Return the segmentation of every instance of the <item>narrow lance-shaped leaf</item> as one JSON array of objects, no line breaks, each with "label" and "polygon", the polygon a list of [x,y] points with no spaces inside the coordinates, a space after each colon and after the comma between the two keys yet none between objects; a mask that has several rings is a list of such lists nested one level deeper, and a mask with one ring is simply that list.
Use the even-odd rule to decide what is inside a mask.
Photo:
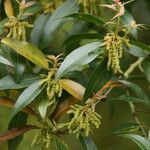
[{"label": "narrow lance-shaped leaf", "polygon": [[142,67],[145,75],[148,81],[150,82],[150,61],[146,60],[142,63]]},{"label": "narrow lance-shaped leaf", "polygon": [[65,90],[74,97],[78,100],[80,101],[84,98],[83,97],[85,91],[85,88],[80,84],[72,80],[66,79],[61,79],[60,82],[63,89]]},{"label": "narrow lance-shaped leaf", "polygon": [[0,63],[10,66],[14,67],[12,66],[15,66],[8,60],[2,56],[0,56]]},{"label": "narrow lance-shaped leaf", "polygon": [[44,46],[47,46],[49,42],[53,39],[54,33],[57,32],[60,27],[66,22],[65,18],[62,17],[69,15],[73,13],[78,12],[78,6],[76,1],[72,0],[67,0],[63,5],[58,8],[48,20],[44,28],[44,33],[43,37],[42,44],[44,44]]},{"label": "narrow lance-shaped leaf", "polygon": [[56,138],[55,140],[55,144],[58,149],[59,150],[70,150],[70,148],[68,146],[62,139]]},{"label": "narrow lance-shaped leaf", "polygon": [[90,137],[86,137],[80,136],[80,141],[84,150],[98,150],[92,138],[93,137],[88,136]]},{"label": "narrow lance-shaped leaf", "polygon": [[87,85],[83,100],[86,101],[89,97],[93,96],[93,93],[97,92],[99,90],[110,80],[112,76],[111,72],[107,71],[106,61],[105,63],[105,61],[101,63],[96,69],[92,75]]},{"label": "narrow lance-shaped leaf", "polygon": [[42,68],[48,69],[48,62],[46,58],[42,52],[33,45],[29,43],[22,41],[16,40],[18,39],[4,38],[1,42],[5,44],[15,50],[15,51],[29,60],[33,63]]},{"label": "narrow lance-shaped leaf", "polygon": [[11,0],[5,0],[4,4],[5,8],[5,11],[8,17],[14,16],[13,13],[13,9],[12,5]]},{"label": "narrow lance-shaped leaf", "polygon": [[11,75],[7,76],[1,79],[0,82],[0,90],[15,89],[19,89],[24,88],[28,86],[39,79],[39,77],[35,77],[31,75],[23,75],[22,78],[21,82],[17,84],[14,79],[13,76],[9,76]]},{"label": "narrow lance-shaped leaf", "polygon": [[150,148],[150,142],[146,139],[139,135],[135,134],[120,134],[122,135],[118,135],[124,138],[129,139],[131,140],[139,146],[141,150],[149,150]]},{"label": "narrow lance-shaped leaf", "polygon": [[93,60],[101,53],[102,53],[102,49],[100,48],[102,44],[101,42],[94,42],[83,46],[76,49],[68,55],[62,63],[57,72],[56,75],[55,79],[57,80],[65,75],[69,72],[74,71],[83,66],[84,65],[88,64],[89,63]]},{"label": "narrow lance-shaped leaf", "polygon": [[33,83],[22,92],[17,101],[15,104],[15,106],[11,115],[11,117],[15,116],[20,110],[29,104],[41,93],[42,89],[40,85],[41,80],[39,80]]},{"label": "narrow lance-shaped leaf", "polygon": [[14,128],[5,132],[1,134],[0,135],[0,142],[3,142],[18,136],[23,134],[28,131],[35,129],[39,129],[38,128],[37,126],[27,125],[22,127],[16,128]]}]

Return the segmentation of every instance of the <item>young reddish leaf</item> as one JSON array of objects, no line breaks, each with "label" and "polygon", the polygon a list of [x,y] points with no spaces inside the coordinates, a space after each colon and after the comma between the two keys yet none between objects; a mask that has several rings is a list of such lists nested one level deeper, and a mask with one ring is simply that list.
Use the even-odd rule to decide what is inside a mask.
[{"label": "young reddish leaf", "polygon": [[79,102],[80,101],[76,99],[72,96],[69,97],[58,104],[54,111],[54,112],[51,117],[52,119],[57,120],[64,114],[69,110],[70,106],[75,104]]},{"label": "young reddish leaf", "polygon": [[74,97],[78,100],[82,100],[85,90],[85,88],[80,84],[72,80],[66,79],[61,79],[60,81],[61,85],[63,88],[65,90]]},{"label": "young reddish leaf", "polygon": [[16,128],[14,128],[5,132],[1,134],[0,135],[0,142],[3,142],[18,136],[23,134],[28,131],[35,129],[39,129],[39,127],[30,125],[27,125],[22,127]]},{"label": "young reddish leaf", "polygon": [[4,4],[5,10],[6,13],[8,17],[14,16],[13,12],[13,8],[12,5],[11,0],[5,0]]}]

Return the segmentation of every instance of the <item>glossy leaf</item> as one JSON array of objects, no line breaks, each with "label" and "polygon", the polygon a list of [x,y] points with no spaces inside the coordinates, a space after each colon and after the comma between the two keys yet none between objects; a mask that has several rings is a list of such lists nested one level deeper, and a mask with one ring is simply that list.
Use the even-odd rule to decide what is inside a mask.
[{"label": "glossy leaf", "polygon": [[71,17],[75,18],[89,22],[93,23],[99,26],[103,26],[104,28],[105,22],[103,20],[98,17],[97,17],[93,15],[81,13],[76,13],[72,14],[68,16],[65,17]]},{"label": "glossy leaf", "polygon": [[126,86],[134,92],[138,97],[139,98],[147,101],[148,103],[148,98],[141,88],[136,84],[125,80],[120,80],[119,82]]},{"label": "glossy leaf", "polygon": [[64,16],[66,16],[76,12],[78,12],[78,6],[76,2],[77,1],[71,0],[67,0],[64,4],[57,9],[48,20],[44,28],[44,31],[43,40],[42,44],[46,45],[52,40],[54,35],[56,31],[59,31],[57,30],[61,28],[60,27],[67,21],[64,18]]},{"label": "glossy leaf", "polygon": [[99,90],[110,80],[112,75],[111,73],[107,71],[106,63],[105,61],[101,63],[96,69],[90,78],[90,79],[87,85],[83,100],[86,101],[89,97],[93,96],[93,93],[95,93]]},{"label": "glossy leaf", "polygon": [[35,129],[38,129],[38,127],[36,126],[27,125],[22,127],[16,128],[14,128],[5,132],[1,134],[0,135],[0,142],[3,142],[18,136],[23,134],[28,131]]},{"label": "glossy leaf", "polygon": [[73,105],[80,102],[79,101],[79,100],[76,99],[72,96],[71,96],[67,98],[62,101],[63,102],[58,103],[58,104],[53,113],[51,116],[52,119],[57,120],[61,117],[69,110],[71,105]]},{"label": "glossy leaf", "polygon": [[80,141],[84,150],[98,150],[92,138],[93,137],[88,136],[90,137],[86,137],[80,136]]},{"label": "glossy leaf", "polygon": [[15,51],[29,60],[33,63],[42,68],[48,69],[48,62],[46,58],[42,52],[33,45],[29,43],[21,41],[19,41],[15,39],[7,38],[3,38],[1,42],[5,44],[15,50]]},{"label": "glossy leaf", "polygon": [[110,134],[123,134],[133,132],[139,130],[139,124],[135,123],[126,123],[112,130]]},{"label": "glossy leaf", "polygon": [[0,90],[15,89],[19,89],[24,88],[28,86],[39,79],[39,77],[35,77],[31,75],[23,75],[22,78],[21,82],[17,84],[14,79],[13,76],[7,76],[1,79],[0,82]]},{"label": "glossy leaf", "polygon": [[55,143],[58,150],[70,150],[70,149],[66,143],[60,139],[56,138],[55,139]]},{"label": "glossy leaf", "polygon": [[145,75],[148,81],[150,82],[150,61],[146,60],[142,63],[142,67]]},{"label": "glossy leaf", "polygon": [[131,44],[135,45],[141,48],[141,49],[146,51],[150,53],[150,47],[149,46],[145,44],[135,40],[131,40],[131,42],[130,40]]},{"label": "glossy leaf", "polygon": [[0,63],[11,66],[13,67],[14,65],[8,60],[2,56],[0,56]]},{"label": "glossy leaf", "polygon": [[49,104],[48,98],[46,96],[44,97],[40,99],[39,98],[38,105],[38,110],[40,114],[42,117],[43,118],[45,118],[47,112],[47,108]]},{"label": "glossy leaf", "polygon": [[8,17],[14,16],[13,12],[13,8],[12,5],[11,0],[5,0],[4,4],[5,8],[5,11]]},{"label": "glossy leaf", "polygon": [[35,20],[33,29],[32,30],[30,37],[31,37],[31,42],[38,47],[42,47],[41,42],[41,41],[43,37],[43,30],[48,18],[49,18],[50,15],[48,13],[47,15],[43,14],[41,15]]},{"label": "glossy leaf", "polygon": [[75,34],[66,39],[63,43],[62,46],[67,46],[72,44],[78,41],[85,39],[102,39],[102,38],[99,34],[93,33],[85,33],[83,34]]},{"label": "glossy leaf", "polygon": [[[9,123],[8,130],[14,128],[21,127],[19,126],[24,126],[26,124],[27,118],[27,114],[23,113],[24,112],[20,112],[13,118],[12,119]],[[13,150],[17,149],[18,145],[19,145],[23,138],[22,134],[21,136],[16,137],[8,141],[8,150]]]},{"label": "glossy leaf", "polygon": [[14,108],[12,112],[11,117],[15,116],[18,112],[29,104],[41,93],[42,89],[40,85],[41,80],[37,80],[39,81],[36,81],[33,83],[23,91],[17,100],[17,102],[15,104]]},{"label": "glossy leaf", "polygon": [[150,148],[150,142],[146,139],[139,135],[135,134],[121,134],[123,135],[118,135],[120,136],[127,139],[131,140],[139,146],[141,150],[149,150]]},{"label": "glossy leaf", "polygon": [[102,51],[100,47],[101,46],[101,42],[94,42],[83,46],[76,49],[68,55],[62,63],[57,72],[56,75],[55,79],[57,79],[57,80],[65,75],[69,72],[74,71],[83,66],[84,65],[88,64],[89,63],[93,60],[101,53],[102,53]]},{"label": "glossy leaf", "polygon": [[83,97],[85,91],[85,88],[80,84],[72,80],[66,79],[61,79],[60,82],[63,89],[65,90],[74,97],[78,100],[80,101],[84,98]]}]

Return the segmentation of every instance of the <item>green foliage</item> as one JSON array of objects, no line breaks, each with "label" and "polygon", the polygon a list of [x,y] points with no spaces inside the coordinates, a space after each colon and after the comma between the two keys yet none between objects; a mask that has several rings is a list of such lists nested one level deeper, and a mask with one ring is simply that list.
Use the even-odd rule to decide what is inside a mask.
[{"label": "green foliage", "polygon": [[[123,2],[116,0],[112,1],[106,0],[102,1],[96,0],[54,0],[50,1],[44,0],[39,0],[38,2],[21,0],[12,1],[10,0],[0,1],[0,33],[0,105],[5,106],[12,107],[8,130],[0,135],[0,142],[4,142],[8,140],[8,150],[19,150],[19,146],[24,141],[23,134],[28,131],[32,130],[34,137],[31,142],[29,135],[26,136],[30,141],[31,147],[26,149],[52,149],[65,150],[74,149],[69,140],[81,142],[82,149],[87,150],[94,150],[103,149],[102,145],[99,148],[99,138],[101,145],[104,138],[109,141],[108,137],[125,138],[134,142],[142,150],[150,150],[149,131],[149,121],[147,116],[140,116],[140,113],[150,114],[149,109],[149,96],[148,94],[150,78],[150,46],[140,40],[140,34],[139,29],[147,29],[146,25],[136,23],[132,13],[131,13],[126,5],[132,1]],[[122,111],[128,116],[122,123],[120,123],[124,117]],[[109,119],[107,112],[113,112]],[[121,112],[115,114],[115,110]],[[115,123],[111,122],[115,117]],[[6,118],[3,114],[1,118]],[[33,129],[38,129],[36,133]],[[109,123],[111,130],[108,129]],[[134,116],[128,117],[132,114]]]}]

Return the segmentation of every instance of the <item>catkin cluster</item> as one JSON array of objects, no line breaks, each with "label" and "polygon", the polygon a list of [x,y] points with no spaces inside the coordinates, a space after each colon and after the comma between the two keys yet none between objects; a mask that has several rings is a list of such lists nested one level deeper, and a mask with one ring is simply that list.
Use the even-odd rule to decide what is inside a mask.
[{"label": "catkin cluster", "polygon": [[47,131],[49,130],[44,129],[42,130],[41,131],[41,132],[36,134],[33,139],[31,144],[32,148],[35,144],[36,145],[45,143],[45,147],[46,149],[50,147],[52,143],[53,139],[53,137],[50,133],[50,132]]},{"label": "catkin cluster", "polygon": [[84,13],[98,16],[99,12],[98,4],[99,6],[100,2],[96,0],[95,0],[78,0],[78,4],[82,7]]},{"label": "catkin cluster", "polygon": [[16,17],[12,16],[13,17],[10,17],[8,22],[7,23],[6,22],[4,26],[8,32],[7,37],[17,39],[22,41],[26,41],[26,33],[25,29],[28,28],[34,27],[27,22],[25,21],[19,21]]},{"label": "catkin cluster", "polygon": [[44,13],[50,13],[48,12],[53,13],[62,3],[62,1],[60,0],[52,0],[51,2],[43,4],[44,9]]},{"label": "catkin cluster", "polygon": [[84,106],[81,106],[76,104],[75,106],[71,106],[71,109],[66,113],[71,114],[75,115],[74,116],[68,124],[68,127],[67,125],[70,134],[76,134],[77,139],[81,134],[85,136],[87,136],[92,132],[92,128],[95,127],[95,128],[99,128],[99,127],[101,123],[100,121],[101,117],[98,113],[95,112],[92,108]]},{"label": "catkin cluster", "polygon": [[43,85],[45,83],[47,84],[47,88],[46,90],[48,98],[50,103],[48,104],[50,105],[54,103],[55,103],[57,97],[61,97],[62,93],[62,89],[63,90],[59,81],[54,80],[53,77],[56,71],[55,69],[51,69],[48,74],[48,76],[44,79],[42,80],[40,84]]},{"label": "catkin cluster", "polygon": [[129,40],[129,39],[122,37],[121,37],[118,35],[114,33],[109,33],[104,37],[104,41],[106,54],[108,58],[107,68],[108,70],[112,69],[112,70],[115,74],[120,73],[122,74],[123,72],[121,69],[120,62],[120,58],[122,58],[123,54],[123,46],[125,46],[130,47]]}]

